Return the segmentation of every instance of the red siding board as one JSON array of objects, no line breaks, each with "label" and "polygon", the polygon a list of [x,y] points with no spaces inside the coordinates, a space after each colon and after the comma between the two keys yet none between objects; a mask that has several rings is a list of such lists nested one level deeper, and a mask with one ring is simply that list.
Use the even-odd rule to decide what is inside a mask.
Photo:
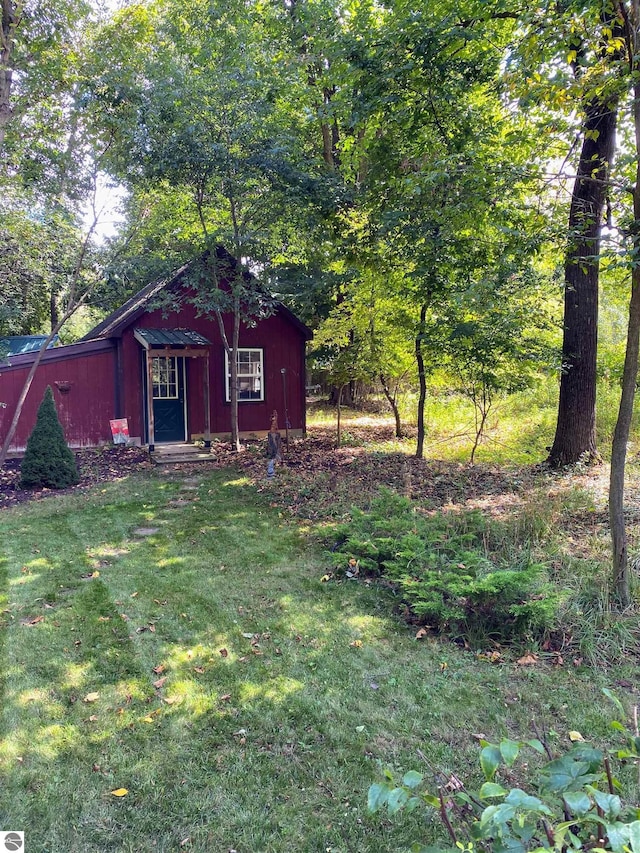
[{"label": "red siding board", "polygon": [[[16,433],[12,443],[12,450],[23,450],[35,423],[38,409],[47,386],[52,386],[57,410],[67,440],[73,447],[94,446],[109,441],[111,437],[109,419],[114,417],[114,353],[110,348],[105,351],[85,354],[80,357],[59,358],[43,361],[38,368],[26,399]],[[4,440],[12,418],[16,403],[22,390],[30,365],[1,365],[0,370],[0,400],[8,405],[0,411],[0,440]],[[67,393],[59,389],[68,385]]]}]

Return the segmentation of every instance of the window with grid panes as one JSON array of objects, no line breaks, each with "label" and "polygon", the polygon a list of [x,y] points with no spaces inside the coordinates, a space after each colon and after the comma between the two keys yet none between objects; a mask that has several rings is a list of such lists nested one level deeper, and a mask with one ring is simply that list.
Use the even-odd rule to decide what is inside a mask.
[{"label": "window with grid panes", "polygon": [[[238,377],[238,401],[264,400],[263,365],[263,349],[238,348],[237,353]],[[230,402],[230,365],[228,356],[225,352],[226,380],[226,400]]]},{"label": "window with grid panes", "polygon": [[153,399],[177,399],[178,395],[178,382],[177,357],[152,357],[152,373],[153,395]]}]

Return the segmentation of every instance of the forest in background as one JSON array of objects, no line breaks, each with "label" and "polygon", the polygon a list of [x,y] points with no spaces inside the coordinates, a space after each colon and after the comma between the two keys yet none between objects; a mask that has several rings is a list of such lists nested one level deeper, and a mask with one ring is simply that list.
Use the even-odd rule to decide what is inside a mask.
[{"label": "forest in background", "polygon": [[[222,244],[316,331],[309,368],[347,402],[357,386],[378,387],[396,414],[398,433],[403,429],[397,400],[403,391],[415,398],[416,457],[424,456],[425,406],[430,387],[465,396],[473,405],[477,446],[497,399],[560,378],[556,431],[548,461],[556,467],[600,458],[596,437],[596,391],[598,380],[624,392],[612,450],[612,511],[622,515],[622,485],[636,378],[640,300],[638,277],[640,100],[637,64],[640,9],[637,0],[593,0],[520,4],[504,0],[433,3],[306,0],[255,0],[220,2],[160,0],[111,8],[70,0],[52,8],[36,0],[3,0],[0,68],[0,335],[58,330],[67,342],[146,283],[215,245]],[[106,237],[109,185],[122,197],[117,223]],[[625,570],[625,536],[612,521],[618,575]]]}]

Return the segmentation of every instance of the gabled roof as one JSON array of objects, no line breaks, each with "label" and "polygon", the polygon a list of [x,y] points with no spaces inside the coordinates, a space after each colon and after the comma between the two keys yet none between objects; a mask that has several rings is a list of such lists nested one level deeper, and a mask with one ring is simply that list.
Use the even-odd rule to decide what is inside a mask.
[{"label": "gabled roof", "polygon": [[193,263],[192,261],[182,266],[168,278],[164,278],[146,285],[100,323],[88,332],[81,340],[85,341],[118,337],[122,330],[133,322],[146,311],[148,304],[162,291],[175,289],[184,274]]},{"label": "gabled roof", "polygon": [[[148,310],[150,303],[163,292],[170,292],[178,290],[181,285],[186,272],[198,262],[207,256],[206,254],[185,264],[169,276],[149,284],[144,287],[84,336],[80,341],[89,341],[119,337],[123,331]],[[306,340],[310,340],[312,336],[311,330],[285,306],[280,303],[276,303],[275,310],[295,326]],[[239,262],[222,246],[216,246],[216,257],[233,267],[237,266]],[[253,279],[258,282],[248,271],[244,270],[243,275],[247,281]]]}]

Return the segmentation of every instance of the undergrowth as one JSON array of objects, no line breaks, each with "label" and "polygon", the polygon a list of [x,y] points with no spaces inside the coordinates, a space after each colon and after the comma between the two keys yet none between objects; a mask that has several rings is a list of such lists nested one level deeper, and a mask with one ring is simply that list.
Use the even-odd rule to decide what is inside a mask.
[{"label": "undergrowth", "polygon": [[415,621],[456,638],[525,642],[543,637],[544,633],[556,627],[556,617],[564,596],[561,591],[550,583],[544,564],[532,561],[529,549],[523,548],[508,561],[488,549],[491,520],[477,511],[428,513],[419,512],[411,501],[384,488],[367,511],[354,508],[350,522],[337,526],[331,558],[334,568],[355,576],[363,574],[384,578],[394,585],[410,609]]}]

